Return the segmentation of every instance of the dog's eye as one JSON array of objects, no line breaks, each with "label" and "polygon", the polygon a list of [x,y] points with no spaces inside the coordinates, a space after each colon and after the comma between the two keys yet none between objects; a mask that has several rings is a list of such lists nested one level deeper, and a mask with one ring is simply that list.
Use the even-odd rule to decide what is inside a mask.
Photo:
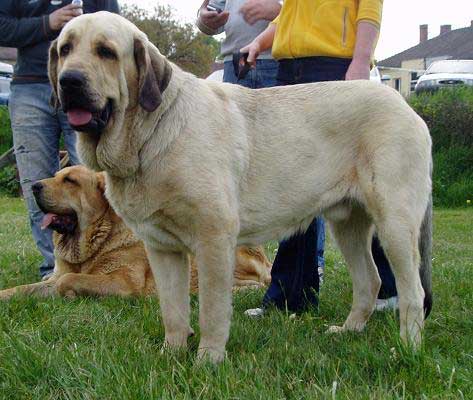
[{"label": "dog's eye", "polygon": [[110,59],[116,59],[117,57],[116,53],[111,49],[108,47],[104,46],[100,46],[97,48],[97,52],[100,57]]},{"label": "dog's eye", "polygon": [[64,182],[69,183],[76,185],[78,184],[77,181],[76,181],[72,179],[68,176],[65,176],[63,180]]},{"label": "dog's eye", "polygon": [[71,46],[68,44],[66,44],[61,47],[60,52],[61,57],[65,57],[66,56],[70,53],[71,50]]}]

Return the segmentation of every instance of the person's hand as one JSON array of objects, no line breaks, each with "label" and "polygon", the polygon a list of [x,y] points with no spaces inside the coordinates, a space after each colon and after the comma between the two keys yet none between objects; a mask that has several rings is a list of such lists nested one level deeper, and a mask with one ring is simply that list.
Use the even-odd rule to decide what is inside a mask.
[{"label": "person's hand", "polygon": [[370,62],[361,60],[353,59],[347,71],[345,78],[347,80],[370,80]]},{"label": "person's hand", "polygon": [[70,4],[55,11],[49,15],[49,25],[52,31],[57,31],[63,28],[65,24],[74,18],[82,14],[82,6]]},{"label": "person's hand", "polygon": [[248,45],[244,47],[240,50],[240,53],[247,53],[249,54],[247,60],[248,63],[252,65],[252,67],[256,67],[256,61],[258,57],[261,52],[261,46],[259,42],[255,40]]},{"label": "person's hand", "polygon": [[201,22],[207,27],[215,31],[224,25],[225,25],[228,20],[229,16],[229,11],[223,11],[219,13],[215,11],[210,11],[205,7],[201,7],[199,17]]},{"label": "person's hand", "polygon": [[243,17],[248,24],[252,25],[261,20],[267,20],[271,21],[275,19],[278,15],[280,11],[281,7],[279,1],[275,0],[247,0],[240,9],[239,11],[243,16]]}]

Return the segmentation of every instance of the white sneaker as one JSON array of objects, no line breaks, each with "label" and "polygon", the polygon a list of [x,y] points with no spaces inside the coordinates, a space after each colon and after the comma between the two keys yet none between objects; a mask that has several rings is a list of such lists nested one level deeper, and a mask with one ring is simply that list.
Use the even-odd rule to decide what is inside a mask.
[{"label": "white sneaker", "polygon": [[397,310],[399,307],[398,298],[399,297],[395,296],[387,299],[378,299],[376,300],[375,311],[381,311]]},{"label": "white sneaker", "polygon": [[248,309],[243,313],[247,316],[251,318],[257,318],[261,317],[265,314],[266,310],[267,309],[261,308],[255,308],[253,309]]},{"label": "white sneaker", "polygon": [[322,267],[318,267],[319,282],[319,286],[323,286],[322,285],[324,281],[324,268]]},{"label": "white sneaker", "polygon": [[48,280],[53,276],[54,272],[54,271],[51,272],[45,275],[41,278],[41,281],[46,281]]}]

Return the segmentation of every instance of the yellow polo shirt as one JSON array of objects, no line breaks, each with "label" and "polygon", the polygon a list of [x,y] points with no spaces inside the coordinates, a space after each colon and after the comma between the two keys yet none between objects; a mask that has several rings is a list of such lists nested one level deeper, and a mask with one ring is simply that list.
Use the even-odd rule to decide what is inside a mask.
[{"label": "yellow polo shirt", "polygon": [[367,21],[379,27],[381,23],[383,0],[284,0],[280,14],[272,23],[277,25],[277,27],[272,49],[274,59],[298,58],[316,56],[325,56],[341,58],[352,58],[356,40],[357,23],[361,21]]}]

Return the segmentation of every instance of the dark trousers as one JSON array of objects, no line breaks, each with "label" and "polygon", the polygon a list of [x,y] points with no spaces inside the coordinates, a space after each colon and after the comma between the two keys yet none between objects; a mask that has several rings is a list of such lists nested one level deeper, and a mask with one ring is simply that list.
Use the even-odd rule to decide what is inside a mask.
[{"label": "dark trousers", "polygon": [[[263,308],[271,305],[294,312],[301,312],[309,308],[318,306],[319,278],[318,272],[317,233],[317,223],[315,219],[304,234],[297,234],[286,240],[281,242],[271,272],[272,280],[263,300]],[[280,60],[277,79],[279,85],[291,85],[316,82],[344,80],[351,60],[325,57],[311,57],[298,59]],[[373,241],[373,254],[376,264],[380,262],[382,269],[381,278],[387,279],[386,285],[383,279],[383,284],[387,294],[389,290],[395,289],[394,278],[378,241]]]},{"label": "dark trousers", "polygon": [[397,291],[394,276],[388,261],[386,257],[378,239],[376,235],[374,235],[372,243],[372,252],[373,258],[377,267],[380,278],[382,283],[378,296],[379,299],[386,299],[392,297],[397,296]]}]

